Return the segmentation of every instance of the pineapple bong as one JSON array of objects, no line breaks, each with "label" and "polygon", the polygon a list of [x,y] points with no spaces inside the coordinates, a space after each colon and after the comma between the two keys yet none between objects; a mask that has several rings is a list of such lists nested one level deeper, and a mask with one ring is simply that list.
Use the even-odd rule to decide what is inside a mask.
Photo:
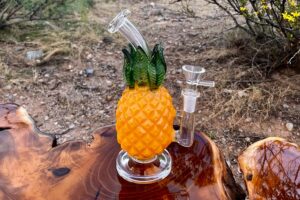
[{"label": "pineapple bong", "polygon": [[163,53],[163,49],[160,44],[156,44],[151,52],[143,37],[134,25],[128,20],[129,10],[122,10],[112,21],[109,25],[108,29],[110,33],[120,32],[129,42],[129,49],[122,49],[124,56],[123,74],[127,85],[118,104],[116,112],[116,122],[117,138],[118,142],[121,146],[121,150],[116,160],[116,167],[119,175],[127,181],[140,184],[147,184],[156,182],[162,180],[170,174],[172,166],[172,160],[170,155],[166,148],[171,142],[176,142],[182,146],[187,147],[191,147],[194,140],[194,126],[196,102],[199,95],[197,88],[198,85],[213,87],[215,82],[200,80],[200,76],[205,72],[204,68],[197,66],[185,65],[182,67],[186,80],[186,88],[182,89],[182,94],[184,102],[181,118],[180,129],[176,131],[172,128],[176,113],[172,102],[172,98],[166,88],[162,86],[165,76],[167,68]]}]

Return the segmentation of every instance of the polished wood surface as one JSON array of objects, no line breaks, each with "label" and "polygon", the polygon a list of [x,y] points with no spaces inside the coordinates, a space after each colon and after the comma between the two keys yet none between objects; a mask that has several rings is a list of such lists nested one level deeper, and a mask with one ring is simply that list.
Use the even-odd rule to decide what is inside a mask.
[{"label": "polished wood surface", "polygon": [[300,200],[300,149],[298,145],[288,142],[281,138],[275,137],[271,137],[257,142],[248,147],[239,157],[239,161],[240,167],[244,175],[244,179],[246,183],[250,200]]},{"label": "polished wood surface", "polygon": [[23,108],[12,104],[0,104],[0,199],[33,200],[96,200],[125,199],[129,200],[152,199],[183,199],[200,200],[229,199],[243,199],[245,195],[235,183],[230,172],[226,166],[216,146],[208,137],[201,133],[196,134],[194,145],[190,148],[184,148],[173,142],[168,148],[173,160],[173,168],[171,174],[165,179],[157,183],[148,185],[139,185],[127,182],[118,176],[115,166],[115,161],[120,148],[116,141],[116,132],[113,126],[101,128],[93,133],[94,139],[91,144],[87,144],[83,141],[71,141],[57,146],[55,138],[40,132],[35,126],[33,121]]}]

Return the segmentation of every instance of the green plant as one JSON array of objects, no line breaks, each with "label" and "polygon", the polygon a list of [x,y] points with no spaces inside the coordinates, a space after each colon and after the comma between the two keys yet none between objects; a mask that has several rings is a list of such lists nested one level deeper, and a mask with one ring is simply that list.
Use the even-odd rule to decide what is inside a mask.
[{"label": "green plant", "polygon": [[57,20],[67,15],[71,15],[78,12],[82,16],[87,13],[88,8],[93,4],[93,0],[0,0],[0,29],[13,24],[20,23],[25,21],[42,20]]},{"label": "green plant", "polygon": [[227,0],[223,1],[217,0],[206,0],[209,2],[215,4],[229,15],[233,20],[237,27],[243,30],[253,37],[262,44],[269,44],[265,47],[268,48],[274,44],[277,46],[277,50],[276,54],[281,56],[277,57],[280,61],[276,61],[276,67],[284,64],[291,63],[292,59],[296,58],[295,61],[297,61],[296,57],[299,52],[298,50],[300,46],[300,4],[295,0]]}]

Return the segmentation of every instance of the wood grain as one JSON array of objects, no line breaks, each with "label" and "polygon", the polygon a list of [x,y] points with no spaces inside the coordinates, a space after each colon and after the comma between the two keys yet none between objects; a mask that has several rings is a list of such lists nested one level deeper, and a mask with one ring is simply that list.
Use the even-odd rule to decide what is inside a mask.
[{"label": "wood grain", "polygon": [[282,138],[276,137],[270,137],[255,143],[248,147],[239,157],[239,163],[244,176],[249,195],[250,200],[300,200],[300,149],[298,145],[289,142]]},{"label": "wood grain", "polygon": [[33,200],[96,200],[125,199],[129,200],[136,199],[198,199],[208,200],[221,199],[243,199],[245,195],[235,183],[229,169],[225,164],[216,146],[208,137],[201,133],[196,134],[194,145],[190,148],[184,148],[173,142],[168,148],[173,160],[173,168],[171,173],[167,178],[160,182],[148,185],[140,185],[129,183],[118,176],[115,166],[115,161],[120,148],[116,141],[116,132],[113,126],[102,128],[94,132],[94,139],[91,144],[87,144],[83,141],[73,141],[57,146],[54,138],[39,131],[35,126],[33,121],[23,108],[12,104],[0,104],[0,199]]}]

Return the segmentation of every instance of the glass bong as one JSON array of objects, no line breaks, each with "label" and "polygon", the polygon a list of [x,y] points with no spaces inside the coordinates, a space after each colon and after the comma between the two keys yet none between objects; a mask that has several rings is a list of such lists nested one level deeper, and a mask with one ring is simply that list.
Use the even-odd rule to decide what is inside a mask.
[{"label": "glass bong", "polygon": [[[182,90],[183,102],[183,109],[181,115],[180,129],[175,131],[173,128],[173,122],[176,112],[173,106],[171,97],[166,89],[160,86],[153,91],[144,86],[138,86],[135,79],[132,78],[137,74],[133,73],[131,77],[130,70],[134,70],[133,59],[140,61],[150,57],[157,66],[149,65],[152,63],[147,63],[148,82],[151,81],[151,73],[156,67],[158,71],[154,71],[154,76],[158,77],[160,71],[164,72],[163,76],[164,78],[166,68],[163,56],[163,49],[156,45],[152,53],[143,37],[134,25],[128,20],[129,10],[122,10],[112,21],[109,25],[108,29],[110,33],[120,32],[130,43],[130,53],[123,49],[124,57],[124,75],[128,87],[124,91],[117,108],[116,117],[117,138],[122,150],[119,153],[116,160],[116,166],[118,174],[127,181],[139,184],[147,184],[156,182],[162,180],[170,174],[172,166],[172,160],[170,154],[165,148],[172,142],[176,142],[182,146],[187,147],[191,147],[194,141],[195,117],[195,111],[197,99],[200,95],[196,86],[201,86],[214,87],[214,81],[201,81],[201,76],[206,70],[200,66],[184,65],[182,68],[186,81],[186,87]],[[139,67],[145,68],[139,64]],[[162,130],[154,130],[160,128]]]}]

